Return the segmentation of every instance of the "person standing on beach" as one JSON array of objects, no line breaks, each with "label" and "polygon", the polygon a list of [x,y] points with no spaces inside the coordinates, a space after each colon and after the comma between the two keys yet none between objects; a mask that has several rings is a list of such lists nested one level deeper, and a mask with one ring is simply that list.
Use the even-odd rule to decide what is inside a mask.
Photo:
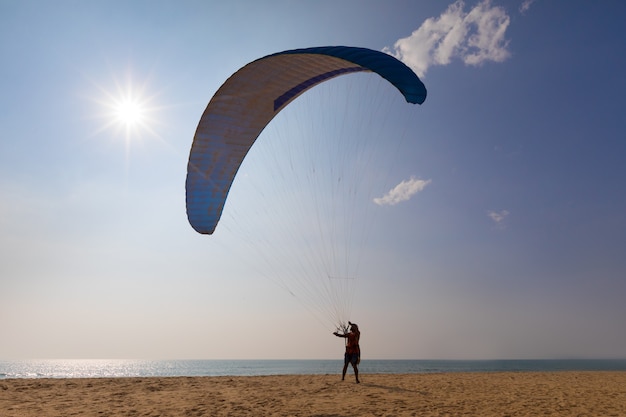
[{"label": "person standing on beach", "polygon": [[360,383],[358,373],[358,366],[360,362],[360,345],[359,347],[360,332],[357,324],[349,322],[350,328],[350,332],[342,334],[336,331],[333,334],[338,337],[347,338],[344,359],[344,364],[342,374],[342,381],[344,380],[348,365],[351,364],[354,370],[356,381],[356,383]]}]

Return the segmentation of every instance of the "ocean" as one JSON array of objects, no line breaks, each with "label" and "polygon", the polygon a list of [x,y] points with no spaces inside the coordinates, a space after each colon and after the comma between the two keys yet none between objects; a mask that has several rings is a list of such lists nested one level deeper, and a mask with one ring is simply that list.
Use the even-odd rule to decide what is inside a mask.
[{"label": "ocean", "polygon": [[[340,374],[343,362],[339,360],[119,360],[24,360],[0,361],[0,379],[17,378],[54,378],[145,377],[203,376],[246,376],[296,374]],[[367,374],[383,373],[390,374],[413,373],[486,372],[510,371],[514,372],[533,371],[626,371],[626,360],[437,360],[371,360],[363,359],[359,367],[360,373]]]}]

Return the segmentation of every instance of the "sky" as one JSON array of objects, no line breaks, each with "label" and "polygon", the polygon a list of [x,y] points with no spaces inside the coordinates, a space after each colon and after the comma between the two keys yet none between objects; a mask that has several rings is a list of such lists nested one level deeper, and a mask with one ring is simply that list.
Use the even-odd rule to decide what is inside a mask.
[{"label": "sky", "polygon": [[[232,189],[222,222],[213,236],[199,235],[188,225],[185,209],[185,178],[190,147],[201,114],[220,85],[242,66],[265,55],[289,49],[330,45],[360,46],[388,53],[408,64],[425,83],[429,95],[422,106],[390,104],[389,137],[402,134],[407,139],[385,171],[388,187],[376,190],[367,209],[371,221],[360,226],[369,232],[354,290],[350,318],[360,326],[363,359],[421,359],[626,358],[626,119],[623,114],[626,91],[626,2],[497,0],[487,1],[227,1],[24,1],[0,0],[0,358],[293,359],[342,358],[344,344],[291,292],[290,281],[276,282],[269,267],[258,265],[249,247],[274,239],[274,225],[251,221],[251,209],[272,201],[247,189],[283,181],[264,168],[273,148],[260,138]],[[292,119],[298,122],[314,115],[295,111],[269,124],[268,132]],[[265,240],[253,244],[250,230],[258,227]],[[293,221],[291,234],[303,235],[305,224]],[[294,246],[293,261],[307,251]]]}]

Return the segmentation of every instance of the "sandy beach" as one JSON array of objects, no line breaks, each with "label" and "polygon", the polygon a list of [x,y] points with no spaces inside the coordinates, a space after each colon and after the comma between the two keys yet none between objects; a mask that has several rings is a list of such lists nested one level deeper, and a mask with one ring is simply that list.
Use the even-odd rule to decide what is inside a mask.
[{"label": "sandy beach", "polygon": [[626,372],[523,372],[519,373],[446,373],[442,374],[362,375],[362,384],[356,384],[352,374],[343,381],[336,375],[298,375],[230,377],[106,378],[86,379],[0,379],[0,415],[4,417],[17,416],[318,416],[590,416],[626,416]]}]

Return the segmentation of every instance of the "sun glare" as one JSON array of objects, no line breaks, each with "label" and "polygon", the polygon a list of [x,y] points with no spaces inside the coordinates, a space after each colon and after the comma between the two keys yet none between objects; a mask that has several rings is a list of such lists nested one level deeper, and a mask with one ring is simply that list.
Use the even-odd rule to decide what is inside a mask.
[{"label": "sun glare", "polygon": [[95,100],[101,107],[102,111],[99,116],[104,122],[97,132],[108,131],[116,137],[124,139],[128,148],[130,143],[141,139],[147,135],[156,137],[160,136],[153,130],[158,123],[156,115],[158,109],[154,103],[154,95],[147,94],[147,82],[142,84],[134,81],[128,73],[125,82],[115,81],[115,88],[111,90],[100,87],[101,97]]},{"label": "sun glare", "polygon": [[131,98],[127,98],[118,102],[114,107],[114,116],[118,122],[124,125],[128,128],[131,128],[144,122],[145,115],[146,111],[140,102]]}]

